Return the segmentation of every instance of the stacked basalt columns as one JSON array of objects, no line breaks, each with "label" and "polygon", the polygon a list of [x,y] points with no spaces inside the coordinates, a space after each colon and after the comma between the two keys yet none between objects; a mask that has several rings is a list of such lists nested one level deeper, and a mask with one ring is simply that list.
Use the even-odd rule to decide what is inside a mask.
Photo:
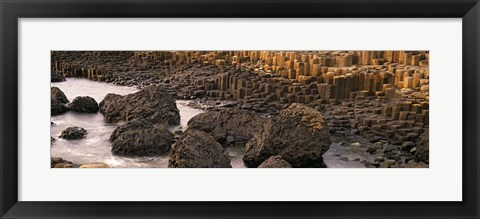
[{"label": "stacked basalt columns", "polygon": [[[425,51],[416,52],[404,51],[278,51],[162,51],[128,52],[111,51],[77,52],[61,51],[52,53],[52,71],[59,72],[68,77],[81,77],[125,85],[142,83],[147,79],[156,78],[145,84],[165,83],[172,84],[172,88],[185,87],[193,92],[199,90],[208,97],[224,99],[234,99],[249,105],[259,105],[280,108],[285,104],[298,103],[318,105],[324,103],[336,103],[340,101],[353,101],[372,96],[377,99],[393,100],[397,98],[400,90],[408,89],[416,91],[428,101],[428,89],[429,71],[428,66],[429,52]],[[175,83],[170,81],[179,77]]]}]

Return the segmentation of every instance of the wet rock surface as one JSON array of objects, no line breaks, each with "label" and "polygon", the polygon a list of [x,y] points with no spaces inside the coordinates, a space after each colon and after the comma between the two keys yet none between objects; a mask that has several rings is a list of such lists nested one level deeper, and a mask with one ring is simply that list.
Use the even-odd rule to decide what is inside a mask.
[{"label": "wet rock surface", "polygon": [[61,82],[66,81],[65,76],[64,78],[63,73],[59,73],[53,72],[51,74],[51,82]]},{"label": "wet rock surface", "polygon": [[324,167],[322,155],[326,152],[331,144],[329,130],[322,114],[312,108],[299,104],[293,104],[282,111],[276,116],[266,122],[263,127],[246,145],[244,160],[245,164],[250,167],[256,167],[271,156],[275,155],[279,155],[294,167]]},{"label": "wet rock surface", "polygon": [[73,99],[73,100],[68,106],[69,109],[75,112],[82,113],[97,113],[99,110],[99,106],[97,102],[92,97],[86,96],[80,96],[82,97],[77,97]]},{"label": "wet rock surface", "polygon": [[112,133],[109,139],[113,142],[115,140],[123,133],[127,131],[145,129],[150,129],[155,127],[152,123],[146,120],[140,119],[136,120],[135,120],[127,122],[117,127]]},{"label": "wet rock surface", "polygon": [[223,145],[230,145],[236,143],[246,143],[259,129],[263,124],[265,120],[256,113],[238,109],[232,108],[230,109],[223,109],[216,111],[208,111],[192,118],[188,123],[188,129],[193,129],[202,131],[208,133],[213,136],[215,140]]},{"label": "wet rock surface", "polygon": [[273,156],[264,161],[263,163],[258,166],[258,168],[291,168],[292,166],[285,160],[280,156],[278,154],[277,156]]},{"label": "wet rock surface", "polygon": [[53,116],[62,114],[68,111],[69,109],[65,104],[69,102],[69,101],[66,96],[59,88],[55,87],[51,87],[51,115]]},{"label": "wet rock surface", "polygon": [[57,87],[51,87],[51,100],[52,102],[65,103],[63,104],[71,102],[67,99],[67,98],[65,94]]},{"label": "wet rock surface", "polygon": [[63,130],[60,136],[58,137],[70,140],[76,139],[80,139],[85,138],[88,132],[84,128],[78,127],[68,127],[67,129]]},{"label": "wet rock surface", "polygon": [[69,111],[69,109],[65,104],[53,101],[51,103],[51,115],[53,116],[60,115],[68,111]]},{"label": "wet rock surface", "polygon": [[[108,51],[98,52],[52,52],[52,73],[73,77],[78,77],[115,84],[143,88],[152,86],[159,86],[174,99],[194,99],[192,105],[205,110],[216,110],[224,108],[232,108],[250,111],[266,117],[274,116],[293,103],[300,103],[320,111],[325,117],[330,133],[344,138],[333,144],[327,159],[335,158],[339,166],[344,165],[375,167],[408,167],[407,163],[424,161],[427,165],[428,143],[421,144],[421,136],[428,131],[429,121],[429,51],[320,51],[314,52],[296,51],[193,51],[163,52],[159,51],[129,52]],[[127,114],[120,102],[124,101],[119,95],[109,95],[104,99],[112,99],[113,104],[104,115],[107,120],[115,122],[132,120],[138,116],[128,119]],[[234,135],[225,134],[221,131],[209,132],[224,145],[235,144],[237,140]],[[350,143],[339,144],[349,138],[367,139],[358,148]],[[52,113],[63,113],[65,109],[60,105],[52,105]],[[225,127],[223,124],[213,127]],[[351,153],[360,153],[351,157]],[[337,156],[341,152],[347,154]]]},{"label": "wet rock surface", "polygon": [[129,121],[137,119],[142,119],[147,120],[155,124],[178,125],[180,122],[180,118],[179,111],[174,100],[171,95],[164,91],[161,87],[155,86],[151,86],[133,94],[122,96],[114,94],[108,94],[100,103],[100,111],[109,122]]},{"label": "wet rock surface", "polygon": [[70,161],[65,160],[61,158],[55,157],[51,157],[51,168],[78,168],[80,165],[74,163]]},{"label": "wet rock surface", "polygon": [[104,115],[105,119],[110,122],[114,122],[125,121],[125,111],[124,107],[125,107],[122,101],[124,100],[124,96],[123,96],[116,94],[110,93],[105,96],[105,97],[99,104],[99,108],[100,112]]},{"label": "wet rock surface", "polygon": [[169,163],[168,167],[173,168],[231,168],[230,158],[220,143],[219,143],[210,135],[204,132],[196,130],[188,130],[175,142],[169,155]]},{"label": "wet rock surface", "polygon": [[51,168],[110,168],[110,166],[104,163],[98,162],[94,163],[78,164],[72,162],[58,157],[51,157]]},{"label": "wet rock surface", "polygon": [[112,143],[112,153],[120,155],[139,156],[148,156],[163,155],[168,153],[173,142],[173,134],[162,125],[155,126],[147,120],[135,120],[126,123],[116,128],[109,139]]}]

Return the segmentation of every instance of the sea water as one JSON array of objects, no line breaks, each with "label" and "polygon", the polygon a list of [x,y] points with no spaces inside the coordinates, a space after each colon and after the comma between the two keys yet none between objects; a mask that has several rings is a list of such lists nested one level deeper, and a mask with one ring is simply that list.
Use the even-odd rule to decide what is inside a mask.
[{"label": "sea water", "polygon": [[[161,167],[166,168],[168,165],[168,156],[134,157],[117,156],[111,153],[111,144],[109,138],[114,129],[123,123],[110,123],[106,121],[101,113],[90,114],[70,112],[64,114],[51,117],[51,121],[55,124],[51,124],[51,136],[55,138],[55,142],[51,148],[51,157],[59,157],[72,162],[82,164],[82,163],[101,162],[105,163],[112,167],[120,168],[125,167],[136,167],[140,168],[147,167],[155,168]],[[109,93],[113,93],[123,95],[134,93],[138,91],[136,88],[116,85],[93,81],[85,79],[67,78],[67,81],[54,83],[51,86],[59,87],[65,94],[70,101],[79,96],[89,96],[100,102]],[[177,107],[180,111],[180,126],[169,127],[170,131],[181,130],[186,130],[188,122],[191,118],[205,111],[193,108],[188,106],[189,101],[185,100],[176,100]],[[84,128],[88,131],[86,138],[77,140],[67,140],[58,138],[63,130],[71,126],[76,126]],[[233,149],[227,148],[227,153],[231,155],[232,159],[232,166],[237,167],[244,167],[242,160],[243,150]]]}]

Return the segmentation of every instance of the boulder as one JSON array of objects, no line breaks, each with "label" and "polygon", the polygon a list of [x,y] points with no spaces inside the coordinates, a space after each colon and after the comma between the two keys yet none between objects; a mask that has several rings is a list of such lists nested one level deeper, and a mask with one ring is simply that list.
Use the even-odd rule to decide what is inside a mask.
[{"label": "boulder", "polygon": [[417,162],[424,162],[428,164],[429,162],[429,129],[426,129],[422,135],[420,137],[418,143],[417,141],[416,151],[415,155]]},{"label": "boulder", "polygon": [[69,127],[62,131],[62,132],[60,136],[59,136],[60,138],[69,139],[78,139],[85,138],[88,132],[84,128],[76,127]]},{"label": "boulder", "polygon": [[53,165],[52,168],[75,168],[74,164],[70,163],[60,163]]},{"label": "boulder", "polygon": [[65,76],[64,78],[63,74],[54,72],[51,72],[51,82],[61,82],[66,81]]},{"label": "boulder", "polygon": [[51,116],[54,116],[62,114],[68,111],[69,111],[69,109],[65,104],[54,101],[51,101]]},{"label": "boulder", "polygon": [[96,113],[99,111],[99,107],[97,102],[92,97],[86,96],[82,96],[84,97],[76,97],[68,106],[72,111],[82,113]]},{"label": "boulder", "polygon": [[112,142],[112,147],[111,149],[114,154],[134,156],[146,156],[163,155],[168,153],[173,142],[173,134],[162,125],[155,126],[147,120],[135,120],[126,123],[116,128],[110,137],[110,141]]},{"label": "boulder", "polygon": [[51,168],[75,168],[79,167],[79,165],[74,163],[70,161],[65,160],[61,158],[55,157],[51,157]]},{"label": "boulder", "polygon": [[100,103],[100,111],[108,121],[112,122],[127,121],[138,119],[145,119],[150,121],[155,124],[161,124],[176,125],[180,124],[180,114],[175,102],[171,95],[158,86],[151,86],[132,94],[122,96],[114,94],[108,94]]},{"label": "boulder", "polygon": [[266,119],[261,117],[256,113],[233,108],[225,109],[217,111],[209,111],[200,114],[192,118],[188,123],[188,129],[193,129],[202,131],[208,133],[214,137],[216,141],[222,144],[237,142],[246,142],[251,139],[253,135],[263,124]]},{"label": "boulder", "polygon": [[124,115],[124,110],[121,103],[122,103],[124,97],[120,95],[111,93],[108,93],[105,97],[99,104],[100,111],[104,116],[106,120],[112,122],[116,122],[123,121],[125,116]]},{"label": "boulder", "polygon": [[219,143],[210,135],[202,131],[194,130],[187,130],[175,143],[172,147],[172,149],[169,155],[169,167],[172,168],[231,168],[230,158],[220,143]]},{"label": "boulder", "polygon": [[85,164],[82,164],[78,167],[81,168],[110,168],[109,165],[108,165],[104,163],[89,163]]},{"label": "boulder", "polygon": [[248,167],[257,167],[268,158],[275,155],[279,155],[294,167],[325,167],[322,156],[329,148],[331,144],[329,130],[323,115],[319,111],[301,104],[293,104],[282,111],[276,116],[266,121],[263,126],[245,146],[245,154],[243,160]]},{"label": "boulder", "polygon": [[80,164],[76,164],[70,161],[57,157],[51,157],[51,168],[110,168],[107,164],[103,163],[94,163]]},{"label": "boulder", "polygon": [[110,141],[112,142],[120,136],[120,134],[125,133],[123,132],[134,130],[147,129],[154,128],[154,125],[150,122],[146,120],[134,120],[124,123],[124,124],[117,127],[112,133],[110,137]]},{"label": "boulder", "polygon": [[60,103],[68,103],[70,102],[67,98],[65,94],[57,87],[51,87],[51,101],[54,101]]},{"label": "boulder", "polygon": [[258,168],[292,168],[292,166],[285,160],[280,156],[278,155],[274,156],[272,156],[259,165]]},{"label": "boulder", "polygon": [[60,163],[64,160],[62,158],[56,157],[51,157],[51,164],[53,165],[59,163]]}]

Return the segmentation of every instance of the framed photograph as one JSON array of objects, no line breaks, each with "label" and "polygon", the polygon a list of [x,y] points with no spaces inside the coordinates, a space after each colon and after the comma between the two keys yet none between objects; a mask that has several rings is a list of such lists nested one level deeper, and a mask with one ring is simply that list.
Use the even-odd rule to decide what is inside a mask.
[{"label": "framed photograph", "polygon": [[1,157],[0,217],[5,218],[201,218],[210,217],[233,218],[479,218],[479,152],[478,139],[480,6],[477,0],[355,1],[332,0],[292,1],[288,0],[254,1],[179,0],[113,1],[63,0],[13,1],[3,0],[0,5],[1,21],[0,127]]}]

